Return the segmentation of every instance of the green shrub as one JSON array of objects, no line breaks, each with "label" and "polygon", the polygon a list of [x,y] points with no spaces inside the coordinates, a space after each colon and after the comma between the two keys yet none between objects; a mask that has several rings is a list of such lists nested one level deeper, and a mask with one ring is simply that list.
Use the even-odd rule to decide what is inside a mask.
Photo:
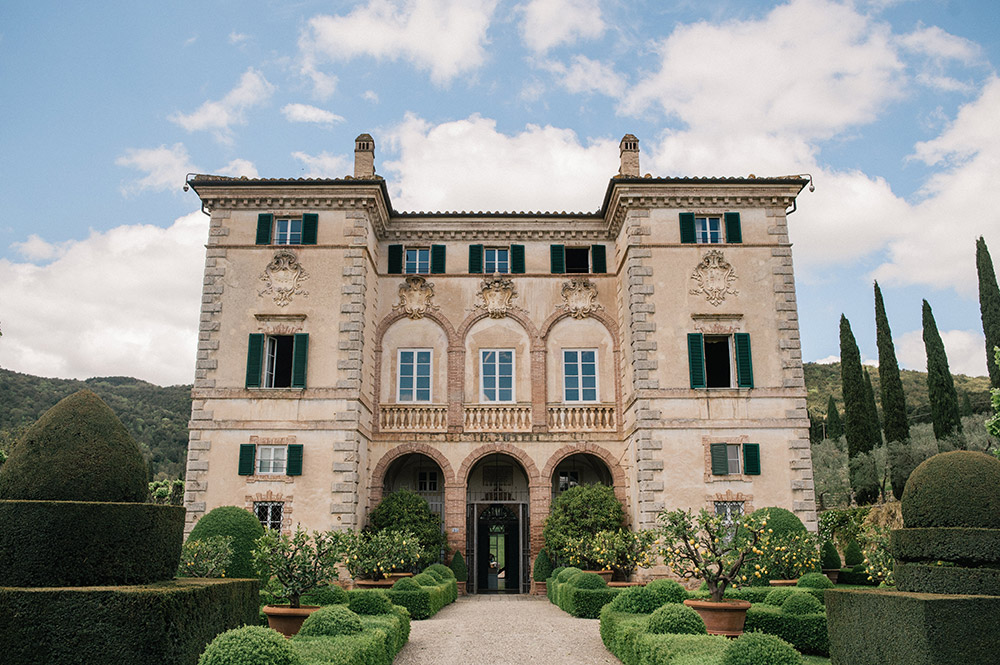
[{"label": "green shrub", "polygon": [[798,652],[788,643],[772,635],[751,632],[743,634],[732,643],[727,650],[722,660],[722,665],[801,665],[802,659]]},{"label": "green shrub", "polygon": [[908,528],[937,527],[1000,528],[1000,468],[1000,459],[980,452],[958,450],[935,455],[921,463],[911,474],[907,481],[901,501],[904,525]]},{"label": "green shrub", "polygon": [[620,527],[624,516],[622,507],[611,486],[599,485],[580,485],[570,488],[559,495],[552,503],[551,512],[545,522],[543,536],[547,547],[561,562],[565,562],[564,550],[573,542],[606,530],[614,530]]},{"label": "green shrub", "polygon": [[755,605],[747,611],[744,632],[758,632],[776,636],[791,644],[798,652],[825,656],[829,655],[829,639],[827,627],[826,615],[822,612],[798,615],[784,613],[781,608],[765,605]]},{"label": "green shrub", "polygon": [[334,605],[345,605],[348,601],[348,592],[341,587],[335,584],[320,587],[301,595],[300,599],[300,603],[304,605],[317,605],[321,606]]},{"label": "green shrub", "polygon": [[651,591],[644,587],[628,587],[618,594],[611,603],[611,607],[616,611],[637,614],[647,614],[653,612],[660,605],[658,596]]},{"label": "green shrub", "polygon": [[370,590],[359,590],[353,591],[348,594],[348,606],[350,610],[360,615],[378,615],[392,613],[392,604],[388,596],[384,591],[376,589]]},{"label": "green shrub", "polygon": [[935,561],[940,560],[970,567],[985,566],[1000,568],[1000,529],[938,528],[906,528],[893,530],[891,534],[891,550],[896,559],[906,562]]},{"label": "green shrub", "polygon": [[600,636],[607,649],[626,665],[717,665],[731,642],[727,638],[720,636],[681,634],[658,634],[647,632],[647,617],[617,612],[608,605],[600,613]]},{"label": "green shrub", "polygon": [[300,634],[307,636],[322,636],[353,635],[362,631],[362,623],[359,615],[342,605],[329,605],[318,610],[307,617],[300,630]]},{"label": "green shrub", "polygon": [[685,605],[677,603],[663,605],[655,610],[650,616],[648,624],[650,632],[660,634],[670,633],[675,634],[707,634],[704,622],[698,613]]},{"label": "green shrub", "polygon": [[860,564],[851,568],[844,568],[840,570],[838,581],[838,585],[858,585],[877,586],[877,582],[872,579],[864,565]]},{"label": "green shrub", "polygon": [[456,578],[455,574],[452,569],[445,565],[440,563],[434,563],[427,567],[424,572],[436,573],[441,579],[443,581],[451,580]]},{"label": "green shrub", "polygon": [[840,569],[842,565],[840,557],[833,540],[826,540],[823,544],[821,550],[821,565],[823,569]]},{"label": "green shrub", "polygon": [[[65,398],[49,409],[27,430],[0,469],[0,499],[99,502],[145,502],[148,492],[147,467],[140,448],[108,405],[92,391],[84,389]],[[97,523],[87,519],[88,527],[95,528]]]},{"label": "green shrub", "polygon": [[256,517],[246,509],[234,506],[221,506],[210,511],[198,520],[188,537],[188,541],[197,541],[213,536],[227,536],[232,538],[232,558],[226,574],[231,578],[255,578],[261,575],[254,565],[251,554],[256,540],[264,534],[264,529]]},{"label": "green shrub", "polygon": [[782,612],[786,614],[796,615],[820,613],[824,611],[823,606],[815,597],[810,594],[801,592],[797,592],[790,595],[781,605]]},{"label": "green shrub", "polygon": [[645,588],[656,596],[657,600],[661,605],[667,603],[680,603],[689,597],[687,592],[682,585],[675,581],[670,579],[657,579],[648,583]]},{"label": "green shrub", "polygon": [[403,591],[420,591],[423,587],[416,581],[412,578],[408,577],[404,577],[397,580],[392,586],[392,590]]},{"label": "green shrub", "polygon": [[598,573],[580,572],[568,579],[566,583],[579,589],[595,589],[604,588],[608,585]]},{"label": "green shrub", "polygon": [[224,632],[212,641],[198,660],[198,665],[298,665],[302,662],[292,646],[279,632],[260,626],[245,626]]},{"label": "green shrub", "polygon": [[845,548],[844,553],[844,561],[845,567],[850,568],[863,564],[864,558],[859,545],[856,540],[851,540]]},{"label": "green shrub", "polygon": [[558,582],[563,583],[567,581],[571,577],[579,573],[583,572],[580,568],[572,567],[564,567],[559,573],[556,579]]},{"label": "green shrub", "polygon": [[774,588],[768,592],[766,596],[762,602],[767,605],[780,607],[791,595],[802,592],[795,587],[786,587],[788,586]]},{"label": "green shrub", "polygon": [[439,584],[443,583],[446,579],[438,572],[430,569],[426,569],[420,574],[430,576]]},{"label": "green shrub", "polygon": [[793,513],[786,509],[778,507],[764,507],[753,512],[757,513],[763,510],[766,514],[767,528],[775,535],[783,535],[806,532],[806,528],[799,518]]},{"label": "green shrub", "polygon": [[897,562],[894,569],[896,587],[901,591],[920,593],[985,595],[992,596],[1000,596],[1000,568],[989,568],[985,567],[967,568],[952,566]]},{"label": "green shrub", "polygon": [[441,582],[428,573],[421,573],[410,578],[419,585],[426,587],[431,587],[439,585]]},{"label": "green shrub", "polygon": [[217,578],[225,577],[232,558],[232,538],[228,536],[211,536],[201,540],[184,542],[181,552],[181,557],[177,573],[177,577],[194,577]]},{"label": "green shrub", "polygon": [[546,551],[543,548],[535,560],[533,570],[533,577],[534,581],[547,581],[553,572],[552,563]]},{"label": "green shrub", "polygon": [[420,544],[419,562],[425,565],[439,561],[442,551],[447,545],[446,537],[442,530],[441,517],[430,510],[429,504],[425,498],[407,489],[400,489],[386,496],[370,514],[369,523],[371,530],[377,532],[385,530],[394,531],[408,531],[415,535]]},{"label": "green shrub", "polygon": [[799,578],[796,584],[797,587],[817,588],[820,589],[833,588],[834,584],[830,580],[825,574],[816,572],[807,573]]},{"label": "green shrub", "polygon": [[457,582],[467,582],[468,570],[463,556],[460,552],[456,552],[450,564],[450,568],[453,572]]}]

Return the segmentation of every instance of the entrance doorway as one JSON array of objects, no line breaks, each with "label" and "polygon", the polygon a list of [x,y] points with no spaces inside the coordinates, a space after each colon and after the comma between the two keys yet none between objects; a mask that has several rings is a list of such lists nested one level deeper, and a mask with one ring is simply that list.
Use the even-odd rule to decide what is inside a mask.
[{"label": "entrance doorway", "polygon": [[477,551],[485,554],[477,559],[477,588],[482,591],[520,593],[520,550],[519,515],[510,507],[500,504],[493,504],[484,509],[479,517]]},{"label": "entrance doorway", "polygon": [[515,459],[507,455],[497,453],[480,460],[469,474],[467,496],[467,557],[471,574],[468,583],[469,591],[473,593],[525,593],[529,591],[529,562],[530,553],[528,507],[529,492],[526,474]]}]

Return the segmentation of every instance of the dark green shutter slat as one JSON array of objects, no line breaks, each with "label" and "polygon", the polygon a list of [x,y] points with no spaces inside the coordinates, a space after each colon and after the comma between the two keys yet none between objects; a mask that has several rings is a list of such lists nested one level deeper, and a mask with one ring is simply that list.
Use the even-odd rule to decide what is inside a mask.
[{"label": "dark green shutter slat", "polygon": [[524,245],[515,244],[510,246],[511,272],[514,274],[525,274],[525,262]]},{"label": "dark green shutter slat", "polygon": [[314,213],[304,213],[302,221],[302,234],[301,243],[304,245],[313,245],[317,244],[318,219],[318,214]]},{"label": "dark green shutter slat", "polygon": [[700,333],[690,333],[688,336],[688,350],[691,388],[705,388],[706,386],[703,341],[703,335]]},{"label": "dark green shutter slat", "polygon": [[267,213],[260,213],[258,216],[256,239],[256,245],[267,245],[271,244],[271,238],[273,222],[273,214]]},{"label": "dark green shutter slat", "polygon": [[256,446],[253,444],[241,444],[239,453],[238,474],[244,476],[253,475],[255,462],[255,452]]},{"label": "dark green shutter slat", "polygon": [[759,444],[753,443],[745,443],[743,446],[744,468],[744,474],[749,475],[760,475],[760,459]]},{"label": "dark green shutter slat", "polygon": [[389,274],[402,274],[403,268],[403,245],[389,245],[387,259],[388,257],[387,272]]},{"label": "dark green shutter slat", "polygon": [[740,213],[736,212],[725,212],[724,216],[726,235],[726,243],[742,243]]},{"label": "dark green shutter slat", "polygon": [[750,336],[748,333],[736,333],[734,336],[736,355],[737,373],[737,379],[738,387],[745,388],[754,388],[753,378]]},{"label": "dark green shutter slat", "polygon": [[443,245],[431,245],[430,270],[431,274],[444,274],[446,270],[446,247]]},{"label": "dark green shutter slat", "polygon": [[565,273],[565,249],[564,245],[550,245],[550,261],[551,273],[556,274],[560,274]]},{"label": "dark green shutter slat", "polygon": [[483,245],[469,245],[469,273],[474,274],[478,274],[483,272]]},{"label": "dark green shutter slat", "polygon": [[306,376],[308,349],[308,334],[300,333],[294,334],[293,349],[293,361],[291,387],[296,388],[306,388]]},{"label": "dark green shutter slat", "polygon": [[684,244],[692,244],[696,243],[695,224],[695,217],[694,213],[679,213],[680,225],[680,241]]},{"label": "dark green shutter slat", "polygon": [[249,337],[247,358],[246,379],[245,387],[250,388],[256,388],[261,386],[261,374],[263,359],[263,352],[265,335],[261,334],[250,334]]},{"label": "dark green shutter slat", "polygon": [[710,446],[712,473],[714,475],[728,475],[728,468],[727,443],[712,443]]},{"label": "dark green shutter slat", "polygon": [[606,262],[606,249],[604,245],[592,245],[591,249],[592,273],[607,273]]},{"label": "dark green shutter slat", "polygon": [[303,444],[290,444],[287,448],[287,458],[286,475],[293,476],[298,476],[302,474],[303,448]]}]

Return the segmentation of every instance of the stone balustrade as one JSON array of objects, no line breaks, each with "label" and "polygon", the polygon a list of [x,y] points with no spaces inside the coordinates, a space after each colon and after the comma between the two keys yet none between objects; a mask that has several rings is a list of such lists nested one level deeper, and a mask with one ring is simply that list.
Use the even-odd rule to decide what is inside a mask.
[{"label": "stone balustrade", "polygon": [[426,405],[382,404],[379,409],[380,415],[379,424],[381,431],[418,432],[444,432],[447,428],[447,405]]},{"label": "stone balustrade", "polygon": [[548,430],[554,432],[583,431],[613,431],[617,429],[615,409],[614,404],[598,404],[576,405],[550,404],[548,408]]},{"label": "stone balustrade", "polygon": [[508,405],[465,405],[464,430],[469,431],[531,431],[531,404],[510,404]]}]

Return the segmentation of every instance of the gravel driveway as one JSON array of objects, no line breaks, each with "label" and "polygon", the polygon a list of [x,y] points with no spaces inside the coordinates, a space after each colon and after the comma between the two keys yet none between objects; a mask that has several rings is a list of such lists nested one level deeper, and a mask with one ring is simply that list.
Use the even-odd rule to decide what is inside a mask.
[{"label": "gravel driveway", "polygon": [[394,660],[394,665],[621,665],[619,661],[604,647],[599,635],[599,620],[576,619],[549,602],[545,597],[521,595],[516,596],[478,595],[462,597],[442,610],[431,619],[412,622],[410,640]]}]

